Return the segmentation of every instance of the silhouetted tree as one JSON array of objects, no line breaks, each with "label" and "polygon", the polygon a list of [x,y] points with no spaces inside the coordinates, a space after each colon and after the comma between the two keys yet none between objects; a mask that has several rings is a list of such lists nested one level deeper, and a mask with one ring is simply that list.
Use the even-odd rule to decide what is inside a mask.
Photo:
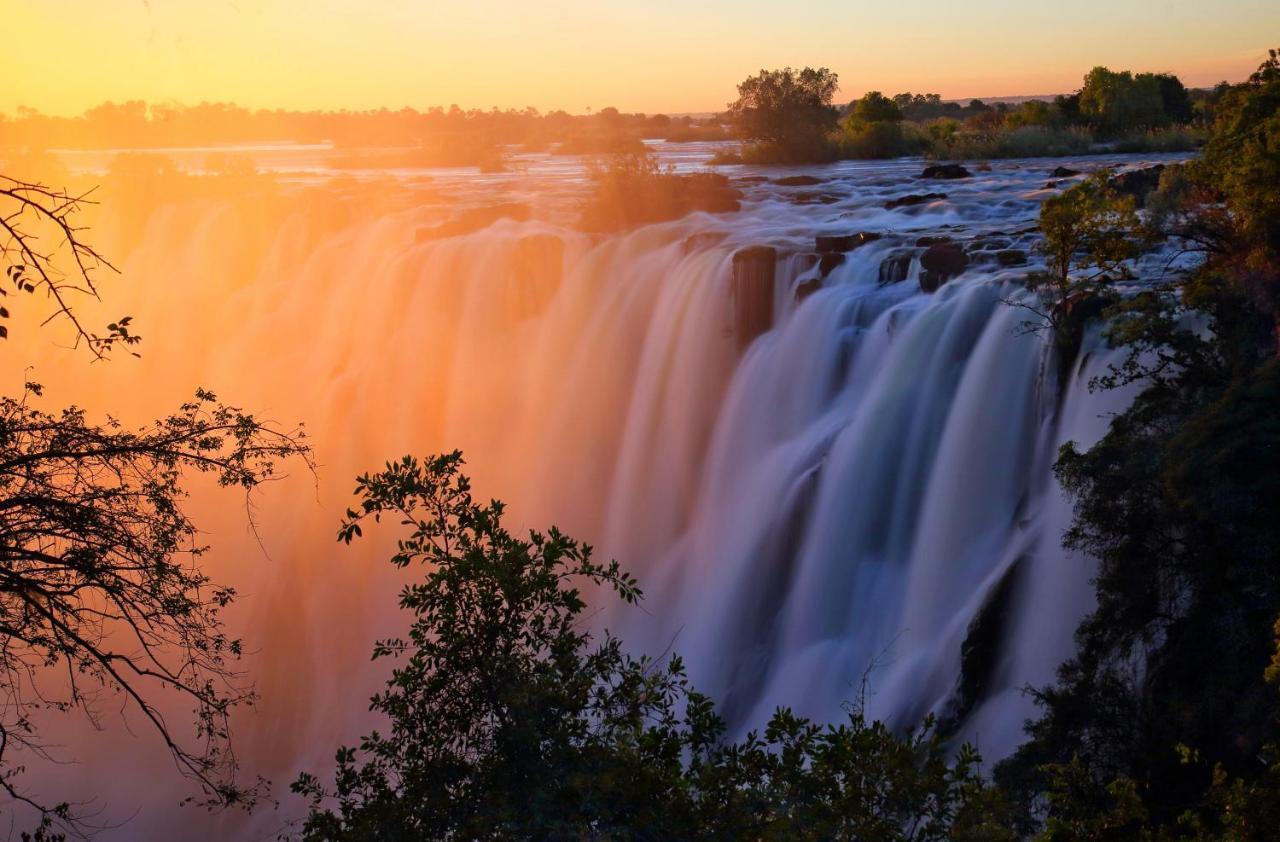
[{"label": "silhouetted tree", "polygon": [[[99,296],[93,273],[100,269],[114,271],[114,267],[90,245],[80,239],[76,216],[90,200],[90,193],[74,194],[38,183],[22,181],[0,174],[0,262],[4,263],[7,287],[0,285],[0,296],[10,300],[13,295],[41,294],[53,301],[53,309],[44,322],[62,319],[72,324],[76,346],[83,344],[97,357],[102,357],[116,345],[133,345],[139,340],[130,330],[131,319],[125,316],[112,323],[101,333],[85,326],[73,311],[72,298],[77,295]],[[0,320],[7,320],[11,314],[6,306],[0,306]],[[0,338],[8,338],[9,327],[0,322]]]},{"label": "silhouetted tree", "polygon": [[739,98],[728,106],[729,116],[739,136],[760,145],[764,156],[781,161],[801,162],[827,159],[832,153],[825,134],[835,127],[838,111],[831,104],[838,85],[838,75],[826,68],[797,70],[788,67],[772,71],[763,70],[738,85]]},{"label": "silhouetted tree", "polygon": [[[280,460],[296,457],[312,466],[301,428],[283,429],[219,401],[203,390],[172,415],[133,429],[111,418],[95,422],[78,406],[49,412],[37,406],[43,388],[28,381],[20,398],[0,397],[0,790],[42,814],[35,839],[61,839],[60,826],[80,827],[80,817],[69,805],[26,791],[21,779],[22,755],[49,758],[43,727],[49,714],[79,711],[97,726],[104,698],[141,716],[169,750],[180,772],[195,781],[208,805],[252,804],[259,787],[239,782],[227,721],[232,707],[252,700],[252,688],[234,668],[243,646],[223,629],[222,612],[234,599],[235,589],[214,583],[197,564],[205,549],[183,507],[185,475],[191,472],[211,474],[221,486],[238,487],[247,494],[274,473]],[[85,328],[74,310],[72,295],[98,295],[90,273],[108,263],[83,240],[71,217],[86,200],[85,196],[1,177],[0,199],[10,204],[0,221],[9,280],[22,293],[44,292],[54,303],[52,318],[70,321],[80,345],[100,360],[116,346],[137,344],[126,317],[100,335]],[[158,699],[163,695],[184,699],[193,706],[194,722],[189,734],[167,720]]]},{"label": "silhouetted tree", "polygon": [[425,566],[425,574],[402,590],[399,605],[411,616],[408,636],[377,642],[373,656],[398,658],[386,687],[370,703],[388,726],[337,752],[333,789],[306,773],[293,786],[312,801],[303,836],[312,840],[433,839],[753,839],[1008,840],[1000,805],[981,777],[976,753],[964,746],[952,762],[945,744],[929,727],[901,738],[852,707],[846,724],[822,727],[779,709],[762,735],[752,731],[741,743],[723,743],[724,728],[709,699],[691,688],[677,656],[661,661],[629,656],[609,634],[597,645],[582,627],[586,605],[579,587],[590,586],[634,604],[642,596],[634,580],[615,563],[596,564],[589,548],[554,530],[518,538],[502,527],[503,505],[476,503],[457,452],[421,461],[408,457],[358,479],[359,507],[348,512],[338,537],[346,543],[360,536],[367,521],[391,516],[408,529],[391,560],[396,567]]}]

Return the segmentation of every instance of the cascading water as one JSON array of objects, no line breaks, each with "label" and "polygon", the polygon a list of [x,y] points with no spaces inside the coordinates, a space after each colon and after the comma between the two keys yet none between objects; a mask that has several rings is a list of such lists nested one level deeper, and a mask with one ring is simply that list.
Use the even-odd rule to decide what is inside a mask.
[{"label": "cascading water", "polygon": [[[885,200],[909,192],[918,162],[832,165],[815,192],[744,180],[744,210],[730,217],[697,215],[610,238],[590,238],[550,221],[501,221],[473,234],[435,240],[418,234],[439,213],[407,200],[378,213],[359,212],[360,186],[264,212],[234,198],[162,206],[126,237],[106,220],[98,227],[123,259],[124,278],[111,292],[110,310],[132,313],[146,337],[143,359],[89,368],[33,343],[28,359],[51,394],[137,421],[175,406],[199,384],[278,420],[305,420],[321,464],[318,481],[295,475],[257,498],[258,536],[248,533],[241,503],[199,486],[192,504],[213,545],[211,571],[245,595],[233,620],[255,649],[245,664],[262,694],[261,706],[238,719],[237,744],[247,770],[286,783],[302,770],[326,771],[334,748],[371,725],[365,706],[382,675],[367,659],[372,639],[403,625],[392,609],[396,574],[385,563],[391,530],[344,550],[332,541],[355,475],[400,455],[461,448],[481,492],[508,500],[517,523],[560,526],[635,572],[647,594],[644,611],[607,609],[596,618],[640,652],[680,651],[698,687],[719,700],[734,729],[758,725],[777,704],[829,721],[865,686],[867,712],[903,727],[936,712],[995,759],[1015,748],[1031,707],[1020,688],[1049,681],[1091,599],[1088,559],[1069,557],[1058,544],[1070,515],[1049,469],[1062,441],[1095,441],[1127,394],[1089,392],[1086,380],[1105,369],[1111,353],[1091,334],[1064,384],[1046,338],[1023,329],[1029,313],[1013,305],[1025,267],[1002,268],[995,253],[1027,250],[1049,162],[1007,162],[947,189],[950,198],[888,212]],[[84,765],[56,770],[59,793],[92,793],[122,818],[143,799],[144,812],[120,828],[121,836],[160,835],[198,822],[209,836],[276,830],[282,813],[209,817],[173,807],[183,792],[148,733],[80,733],[60,719],[59,733]],[[760,244],[773,247],[769,332],[744,336],[734,254]],[[967,270],[932,294],[921,292],[918,238],[924,233],[978,246]],[[550,189],[572,198],[574,180],[549,164],[479,187],[462,178],[468,201]],[[835,261],[810,259],[816,234],[889,233]],[[881,282],[883,264],[896,258],[906,278]]]}]

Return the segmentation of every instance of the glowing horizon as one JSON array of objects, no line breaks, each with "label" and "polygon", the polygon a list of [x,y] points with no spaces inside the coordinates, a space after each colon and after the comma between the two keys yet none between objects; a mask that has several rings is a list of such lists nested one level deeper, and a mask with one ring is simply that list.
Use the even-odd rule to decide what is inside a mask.
[{"label": "glowing horizon", "polygon": [[90,0],[15,1],[6,16],[15,37],[0,55],[0,114],[25,106],[53,115],[76,115],[104,101],[233,102],[247,107],[327,110],[442,106],[557,109],[578,113],[612,106],[626,112],[671,113],[718,111],[733,98],[737,82],[763,67],[825,65],[840,74],[842,101],[869,90],[935,92],[948,99],[1043,95],[1073,91],[1086,71],[1099,63],[1114,68],[1177,73],[1191,87],[1241,80],[1261,61],[1280,16],[1269,2],[1225,0],[1214,8],[1187,2],[1118,4],[1081,0],[1066,21],[1058,9],[1029,4],[1007,11],[995,0],[976,0],[961,14],[949,12],[941,0],[906,7],[856,8],[830,0],[800,0],[781,20],[776,6],[759,0],[707,0],[695,9],[667,0],[644,4],[592,4],[582,0],[548,0],[535,7],[506,0],[482,0],[450,5],[383,0],[355,4],[328,0],[150,0],[113,4]]}]

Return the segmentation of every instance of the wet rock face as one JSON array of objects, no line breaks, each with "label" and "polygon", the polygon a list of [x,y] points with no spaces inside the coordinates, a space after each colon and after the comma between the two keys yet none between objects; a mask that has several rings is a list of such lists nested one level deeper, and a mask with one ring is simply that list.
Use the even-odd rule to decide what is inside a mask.
[{"label": "wet rock face", "polygon": [[771,246],[754,246],[738,250],[732,258],[732,280],[731,293],[733,301],[734,332],[739,348],[744,348],[756,337],[771,328],[773,317],[773,293],[777,262],[777,251]]},{"label": "wet rock face", "polygon": [[884,205],[885,209],[892,210],[901,207],[906,207],[929,203],[929,202],[947,199],[947,194],[941,193],[930,193],[926,194],[913,194],[904,196],[889,200]]},{"label": "wet rock face", "polygon": [[896,253],[885,259],[879,267],[878,280],[880,284],[887,284],[900,282],[907,279],[914,255],[910,250]]},{"label": "wet rock face", "polygon": [[969,261],[964,249],[956,243],[943,243],[928,247],[921,256],[922,271],[920,277],[920,288],[926,292],[934,292],[949,280],[964,271]]},{"label": "wet rock face", "polygon": [[1111,178],[1108,183],[1113,190],[1122,195],[1133,197],[1138,207],[1143,207],[1148,196],[1158,188],[1161,176],[1165,168],[1162,163],[1154,166],[1119,174]]},{"label": "wet rock face", "polygon": [[925,168],[920,177],[926,179],[948,180],[969,178],[972,177],[972,173],[960,164],[943,164],[929,166]]},{"label": "wet rock face", "polygon": [[882,238],[880,233],[865,232],[861,232],[850,235],[820,235],[815,237],[815,250],[820,253],[841,252],[851,251],[868,243]]},{"label": "wet rock face", "polygon": [[794,293],[795,299],[797,303],[801,302],[811,295],[816,292],[822,287],[822,279],[814,278],[797,284]]},{"label": "wet rock face", "polygon": [[837,267],[843,264],[846,259],[845,253],[834,252],[821,255],[818,261],[819,276],[824,279]]},{"label": "wet rock face", "polygon": [[953,696],[939,722],[939,727],[943,734],[954,730],[993,689],[993,684],[998,677],[1003,645],[1007,641],[1015,595],[1022,582],[1025,556],[1015,561],[988,593],[981,607],[969,625],[961,649],[961,675]]},{"label": "wet rock face", "polygon": [[1018,249],[1007,249],[996,252],[996,259],[999,266],[1006,267],[1021,266],[1026,264],[1028,261],[1026,252]]}]

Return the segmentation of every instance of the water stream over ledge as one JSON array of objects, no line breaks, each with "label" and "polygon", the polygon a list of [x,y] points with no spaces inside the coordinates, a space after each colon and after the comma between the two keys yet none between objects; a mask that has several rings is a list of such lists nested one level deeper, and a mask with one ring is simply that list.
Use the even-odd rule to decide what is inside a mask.
[{"label": "water stream over ledge", "polygon": [[[143,359],[87,369],[59,350],[32,349],[28,359],[51,396],[137,420],[175,406],[199,384],[274,419],[305,421],[321,464],[318,481],[296,474],[257,497],[258,537],[246,530],[243,500],[197,486],[195,520],[210,531],[212,573],[245,595],[233,622],[254,649],[246,664],[263,697],[259,709],[240,718],[236,744],[247,771],[275,778],[278,794],[301,769],[328,770],[334,748],[373,725],[365,708],[382,675],[367,659],[372,639],[404,626],[393,610],[397,574],[386,563],[391,530],[346,550],[332,540],[355,476],[401,454],[463,449],[480,493],[507,500],[518,523],[541,528],[554,523],[635,572],[647,594],[644,611],[606,607],[593,619],[642,652],[678,651],[737,731],[763,722],[777,704],[828,721],[865,686],[868,714],[905,728],[933,711],[995,760],[1015,748],[1032,707],[1020,688],[1050,680],[1092,598],[1089,560],[1065,554],[1058,541],[1071,516],[1050,468],[1063,441],[1094,442],[1129,395],[1088,391],[1087,378],[1104,371],[1112,355],[1091,332],[1063,384],[1047,338],[1021,329],[1029,314],[1008,304],[1035,258],[1035,218],[1053,167],[1136,166],[1162,157],[997,162],[963,182],[920,182],[918,160],[805,168],[822,182],[791,188],[766,181],[801,171],[727,168],[746,193],[741,213],[693,216],[611,237],[581,235],[563,224],[581,191],[581,170],[551,159],[491,180],[433,173],[438,204],[408,199],[376,213],[363,211],[360,182],[261,209],[238,197],[156,204],[136,230],[100,223],[107,249],[125,268],[109,309],[132,313],[146,339]],[[271,834],[288,811],[210,817],[174,806],[184,793],[148,732],[130,735],[109,717],[105,734],[61,728],[83,765],[54,770],[61,790],[93,792],[121,819],[143,808],[116,836]],[[490,204],[541,195],[534,217],[440,240],[418,236],[451,208]],[[948,237],[967,255],[964,270],[929,293],[922,291],[921,237]],[[763,333],[744,323],[741,250],[767,245]],[[859,247],[827,246],[823,260],[816,236],[885,235]],[[889,211],[889,200],[933,191],[947,197]],[[139,806],[138,780],[159,781]]]}]

